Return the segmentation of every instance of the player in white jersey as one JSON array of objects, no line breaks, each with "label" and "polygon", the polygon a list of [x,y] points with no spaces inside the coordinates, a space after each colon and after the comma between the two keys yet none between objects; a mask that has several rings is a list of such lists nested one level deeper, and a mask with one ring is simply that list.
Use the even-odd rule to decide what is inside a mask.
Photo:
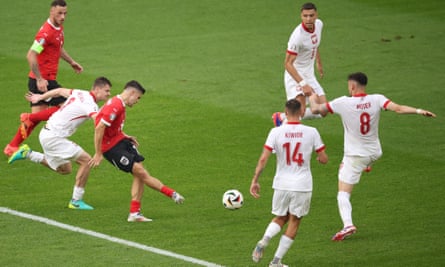
[{"label": "player in white jersey", "polygon": [[28,96],[29,101],[36,102],[53,97],[60,96],[67,98],[63,105],[50,117],[46,124],[41,130],[39,137],[44,153],[33,151],[25,143],[9,158],[8,163],[13,163],[14,161],[26,158],[34,162],[39,163],[61,174],[70,174],[72,170],[71,160],[75,162],[79,165],[72,197],[67,207],[74,209],[89,210],[94,209],[83,201],[83,197],[90,170],[89,162],[92,157],[78,145],[68,139],[77,129],[80,125],[88,119],[96,117],[98,110],[97,102],[108,99],[110,95],[111,82],[106,77],[100,77],[95,80],[91,91],[61,88],[51,90],[43,94],[32,94]]},{"label": "player in white jersey", "polygon": [[318,132],[315,128],[304,125],[300,123],[300,118],[302,111],[302,106],[298,100],[292,98],[286,102],[286,114],[289,122],[279,127],[273,128],[270,132],[268,136],[253,176],[250,188],[250,192],[253,197],[258,198],[260,189],[259,178],[269,159],[274,150],[276,154],[277,160],[276,171],[273,182],[274,193],[272,207],[272,212],[275,216],[268,226],[263,237],[257,244],[253,252],[252,257],[253,261],[257,262],[261,259],[264,249],[268,244],[271,238],[278,234],[286,223],[288,223],[287,229],[280,239],[280,242],[270,266],[286,266],[281,263],[282,256],[284,256],[292,244],[297,233],[300,222],[303,216],[307,215],[309,211],[312,193],[312,176],[310,167],[310,163],[313,151],[318,154],[317,159],[320,163],[327,164],[328,158],[325,152],[325,147]]},{"label": "player in white jersey", "polygon": [[[287,100],[295,98],[302,104],[303,110],[303,119],[318,118],[322,116],[312,114],[310,109],[306,107],[306,98],[312,95],[316,99],[317,103],[325,103],[326,99],[325,92],[317,80],[314,70],[316,66],[321,78],[323,75],[323,68],[318,47],[320,46],[323,24],[318,17],[317,9],[314,3],[304,3],[301,8],[301,22],[294,30],[289,38],[285,60],[284,82]],[[272,117],[275,126],[280,126],[285,118],[285,113],[275,112]]]},{"label": "player in white jersey", "polygon": [[338,175],[338,193],[337,197],[340,216],[343,222],[343,229],[335,234],[331,239],[335,241],[340,241],[356,232],[356,228],[353,223],[352,218],[352,207],[350,198],[354,185],[359,183],[361,175],[363,171],[370,171],[370,165],[382,156],[382,151],[378,133],[380,114],[381,110],[389,110],[401,114],[418,114],[429,117],[436,117],[432,112],[403,105],[399,105],[389,100],[384,96],[380,94],[366,94],[367,76],[363,73],[359,72],[348,75],[348,85],[349,97],[344,96],[337,98],[325,104],[318,104],[311,100],[311,108],[314,113],[326,115],[330,113],[340,114],[344,129],[344,154]]}]

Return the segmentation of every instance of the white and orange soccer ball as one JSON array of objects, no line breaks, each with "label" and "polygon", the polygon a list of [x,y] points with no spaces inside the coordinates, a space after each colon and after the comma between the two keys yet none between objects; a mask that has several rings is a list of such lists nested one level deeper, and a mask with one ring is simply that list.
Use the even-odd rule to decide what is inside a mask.
[{"label": "white and orange soccer ball", "polygon": [[223,204],[226,209],[235,210],[241,208],[243,205],[243,200],[244,202],[243,196],[241,192],[235,189],[232,189],[228,190],[223,194],[222,201]]}]

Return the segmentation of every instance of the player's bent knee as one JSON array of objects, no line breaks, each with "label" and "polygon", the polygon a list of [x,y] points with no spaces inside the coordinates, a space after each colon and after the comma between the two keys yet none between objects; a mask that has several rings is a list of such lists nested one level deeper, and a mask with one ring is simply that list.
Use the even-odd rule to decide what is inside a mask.
[{"label": "player's bent knee", "polygon": [[90,155],[84,151],[80,155],[76,160],[77,163],[83,165],[85,165],[89,163],[91,159],[92,159]]},{"label": "player's bent knee", "polygon": [[65,175],[70,174],[72,172],[72,168],[71,164],[65,164],[60,166],[59,166],[56,171],[60,174]]}]

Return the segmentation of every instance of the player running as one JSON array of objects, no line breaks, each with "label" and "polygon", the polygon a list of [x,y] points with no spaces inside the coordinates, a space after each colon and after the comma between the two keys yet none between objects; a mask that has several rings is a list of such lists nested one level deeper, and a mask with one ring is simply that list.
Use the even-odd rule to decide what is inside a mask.
[{"label": "player running", "polygon": [[328,158],[325,152],[325,147],[318,132],[315,128],[303,125],[299,122],[302,111],[301,105],[297,99],[291,99],[286,102],[286,114],[288,118],[288,122],[280,127],[273,128],[268,135],[264,148],[257,165],[254,176],[251,183],[250,192],[253,197],[258,198],[260,189],[259,178],[269,159],[274,150],[276,153],[277,161],[276,173],[273,182],[274,195],[272,202],[272,212],[275,216],[270,223],[267,228],[262,239],[258,242],[252,254],[252,258],[254,262],[259,262],[263,255],[263,251],[273,237],[278,234],[286,223],[288,223],[287,228],[281,238],[273,259],[270,263],[269,267],[279,267],[288,266],[281,263],[281,260],[293,243],[300,225],[302,218],[308,214],[312,195],[312,176],[310,166],[311,156],[314,150],[317,154],[317,160],[323,164],[327,163]]},{"label": "player running", "polygon": [[75,89],[60,88],[48,91],[44,94],[31,94],[28,99],[34,103],[49,98],[60,96],[67,98],[66,102],[50,117],[45,126],[41,129],[39,137],[44,153],[32,151],[28,145],[24,144],[9,158],[8,163],[12,163],[21,159],[28,159],[36,163],[39,163],[61,174],[67,174],[71,173],[72,169],[71,161],[76,162],[79,166],[71,200],[67,206],[72,209],[90,210],[94,208],[87,204],[83,201],[83,197],[90,170],[89,162],[92,157],[78,145],[67,138],[74,134],[78,127],[88,119],[97,117],[98,107],[97,102],[103,101],[109,98],[110,94],[111,83],[106,77],[100,77],[95,80],[90,91]]}]

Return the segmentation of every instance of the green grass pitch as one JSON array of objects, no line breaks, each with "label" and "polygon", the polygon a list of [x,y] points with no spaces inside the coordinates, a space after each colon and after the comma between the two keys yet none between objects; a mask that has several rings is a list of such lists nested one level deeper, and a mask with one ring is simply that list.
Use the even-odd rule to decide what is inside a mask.
[{"label": "green grass pitch", "polygon": [[[272,259],[279,238],[275,238],[265,253],[264,261],[258,265],[251,262],[251,251],[270,220],[271,183],[275,168],[273,159],[261,177],[262,197],[255,201],[248,193],[251,178],[267,134],[272,125],[271,114],[282,109],[285,98],[283,83],[283,65],[287,41],[291,32],[299,21],[299,1],[248,0],[244,1],[184,0],[161,1],[79,0],[69,2],[69,12],[65,26],[66,49],[86,69],[78,76],[62,61],[58,80],[63,86],[88,89],[95,77],[104,75],[113,82],[112,95],[117,94],[128,80],[135,79],[151,90],[135,107],[128,109],[125,131],[139,139],[141,153],[146,156],[145,165],[152,174],[184,195],[187,201],[181,206],[147,188],[142,204],[143,213],[155,220],[146,224],[128,224],[126,218],[129,206],[131,178],[105,162],[91,173],[84,199],[96,208],[91,212],[72,211],[66,207],[72,191],[74,175],[62,176],[29,162],[17,162],[9,166],[5,155],[0,162],[0,206],[44,217],[60,222],[226,266],[264,266]],[[318,128],[327,147],[330,162],[324,166],[313,163],[314,189],[311,212],[303,221],[295,243],[282,261],[291,266],[442,266],[445,261],[445,189],[443,181],[445,172],[444,68],[445,64],[445,2],[438,0],[415,1],[411,0],[344,0],[334,1],[320,0],[315,2],[325,25],[320,50],[326,76],[320,81],[330,99],[346,94],[346,75],[361,70],[369,75],[369,93],[381,92],[396,102],[431,110],[439,116],[435,120],[415,116],[401,116],[388,112],[382,114],[380,133],[384,155],[369,174],[364,174],[352,197],[354,221],[359,230],[353,238],[341,243],[333,243],[330,238],[341,226],[336,204],[337,168],[342,156],[343,134],[340,119],[334,116],[304,123]],[[0,266],[196,266],[183,261],[116,244],[0,213]],[[31,110],[23,97],[26,91],[28,67],[25,56],[36,32],[48,15],[50,1],[6,1],[0,10],[2,35],[0,46],[0,95],[2,108],[0,142],[2,149],[16,132],[20,113]],[[242,209],[234,211],[225,210],[220,202],[223,192],[234,187],[244,193],[245,203]],[[89,152],[93,153],[93,122],[87,122],[72,138]],[[26,142],[36,150],[40,150],[37,129]]]}]

